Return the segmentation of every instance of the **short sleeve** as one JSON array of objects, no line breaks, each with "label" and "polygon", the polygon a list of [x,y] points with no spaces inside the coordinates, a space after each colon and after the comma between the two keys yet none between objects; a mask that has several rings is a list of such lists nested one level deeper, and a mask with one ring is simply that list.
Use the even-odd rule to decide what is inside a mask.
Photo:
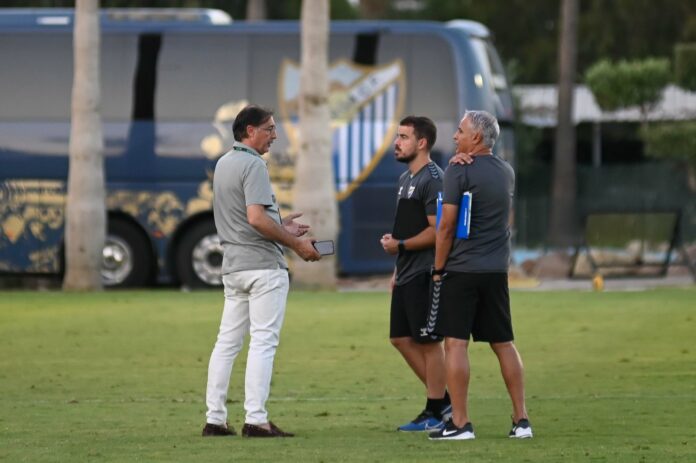
[{"label": "short sleeve", "polygon": [[465,184],[464,177],[466,166],[456,165],[450,165],[445,171],[443,186],[443,203],[452,204],[459,206],[462,193],[467,189],[468,185]]},{"label": "short sleeve", "polygon": [[425,208],[426,215],[432,216],[436,215],[437,209],[437,199],[438,195],[442,190],[442,178],[437,178],[431,177],[424,185],[422,198]]},{"label": "short sleeve", "polygon": [[272,206],[274,203],[273,198],[273,194],[267,169],[263,162],[253,162],[248,165],[247,171],[244,176],[243,184],[246,206],[257,204],[265,206]]}]

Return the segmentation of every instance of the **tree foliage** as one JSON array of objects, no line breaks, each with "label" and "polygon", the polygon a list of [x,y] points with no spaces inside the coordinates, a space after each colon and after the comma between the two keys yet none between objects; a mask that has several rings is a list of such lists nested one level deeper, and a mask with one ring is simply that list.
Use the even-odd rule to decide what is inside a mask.
[{"label": "tree foliage", "polygon": [[597,102],[602,109],[610,111],[633,106],[639,106],[644,116],[652,105],[658,102],[661,97],[663,89],[671,80],[670,64],[667,59],[647,58],[649,59],[629,61],[623,60],[613,63],[605,59],[598,62],[589,68],[585,75],[585,81],[594,95]]},{"label": "tree foliage", "polygon": [[678,162],[685,166],[686,177],[690,189],[696,192],[696,121],[684,121],[680,122],[670,122],[643,126],[640,133],[644,143],[645,153],[650,157]]},{"label": "tree foliage", "polygon": [[696,42],[691,43],[680,43],[675,46],[675,80],[678,85],[685,89],[692,91],[696,91]]},{"label": "tree foliage", "polygon": [[[680,0],[662,0],[658,2],[651,0],[583,0],[580,4],[578,32],[578,67],[579,77],[592,64],[603,58],[612,60],[627,59],[640,59],[652,56],[671,56],[674,44],[680,40],[693,40],[688,35],[696,33],[696,2]],[[557,81],[556,69],[559,27],[557,0],[514,0],[485,2],[472,0],[425,0],[425,8],[421,11],[399,12],[393,9],[389,12],[394,17],[409,19],[433,19],[443,21],[459,18],[479,21],[488,26],[495,36],[495,43],[506,63],[515,69],[515,80],[521,83],[552,83]]]},{"label": "tree foliage", "polygon": [[644,142],[645,153],[651,157],[685,162],[689,163],[692,167],[696,168],[696,121],[684,121],[682,122],[673,122],[653,124],[641,130],[641,136]]}]

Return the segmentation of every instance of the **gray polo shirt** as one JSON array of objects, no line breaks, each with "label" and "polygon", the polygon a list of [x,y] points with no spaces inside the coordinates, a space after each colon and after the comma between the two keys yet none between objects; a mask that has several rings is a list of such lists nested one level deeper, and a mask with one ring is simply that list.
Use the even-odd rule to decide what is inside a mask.
[{"label": "gray polo shirt", "polygon": [[242,143],[235,142],[232,149],[218,160],[215,169],[213,183],[214,196],[213,203],[215,223],[224,252],[222,271],[223,275],[238,271],[287,268],[281,245],[264,237],[248,223],[246,207],[250,205],[263,205],[268,216],[278,224],[282,223],[277,202],[272,190],[266,163],[254,149]]},{"label": "gray polo shirt", "polygon": [[458,205],[463,192],[472,191],[470,234],[468,239],[454,239],[453,246],[445,266],[446,271],[463,272],[507,272],[510,258],[510,230],[509,223],[515,176],[512,167],[505,161],[492,155],[478,156],[471,165],[450,165],[444,173],[443,203]]}]

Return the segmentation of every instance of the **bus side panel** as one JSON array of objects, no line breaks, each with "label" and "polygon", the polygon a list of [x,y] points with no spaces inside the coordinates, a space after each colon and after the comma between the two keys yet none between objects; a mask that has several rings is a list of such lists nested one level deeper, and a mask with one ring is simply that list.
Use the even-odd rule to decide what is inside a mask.
[{"label": "bus side panel", "polygon": [[34,179],[0,180],[0,271],[16,273],[55,273],[59,271],[64,218],[64,190],[62,182]]}]

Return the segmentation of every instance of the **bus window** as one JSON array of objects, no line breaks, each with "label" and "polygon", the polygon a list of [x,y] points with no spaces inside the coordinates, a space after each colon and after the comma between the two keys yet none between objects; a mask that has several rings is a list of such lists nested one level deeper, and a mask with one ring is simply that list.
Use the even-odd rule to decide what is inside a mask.
[{"label": "bus window", "polygon": [[101,98],[100,113],[104,121],[117,121],[122,122],[127,121],[131,118],[133,77],[137,56],[137,36],[130,34],[103,34],[101,42],[101,60],[100,64]]},{"label": "bus window", "polygon": [[[247,55],[246,39],[237,35],[201,34],[189,34],[171,33],[164,34],[159,58],[156,97],[156,117],[159,122],[172,121],[191,121],[210,122],[219,107],[230,100],[246,98],[248,94]],[[244,67],[234,64],[244,62]]]},{"label": "bus window", "polygon": [[72,36],[68,33],[61,33],[50,36],[50,47],[46,46],[48,36],[40,34],[16,33],[2,33],[0,37],[0,58],[3,62],[2,71],[2,84],[0,88],[0,120],[33,120],[52,121],[69,119],[72,82]]},{"label": "bus window", "polygon": [[472,38],[472,44],[477,55],[478,60],[484,68],[485,75],[490,81],[493,87],[496,91],[505,90],[508,88],[504,70],[501,62],[491,45],[487,40],[479,38]]},{"label": "bus window", "polygon": [[300,57],[300,34],[284,34],[265,35],[256,35],[248,37],[250,54],[248,79],[250,80],[248,96],[250,94],[251,101],[255,101],[262,105],[277,109],[278,95],[278,84],[279,74],[284,62],[288,60],[299,63]]},{"label": "bus window", "polygon": [[360,65],[372,66],[377,64],[377,52],[379,44],[380,34],[377,32],[370,32],[364,33],[357,34],[353,54],[353,62]]},{"label": "bus window", "polygon": [[[410,47],[411,53],[408,74],[408,81],[413,90],[408,93],[412,96],[407,106],[407,114],[425,114],[437,123],[458,119],[457,96],[452,50],[441,37],[413,35],[408,39],[412,42]],[[439,133],[439,137],[445,134]]]},{"label": "bus window", "polygon": [[488,40],[474,37],[471,40],[473,48],[477,56],[477,59],[483,68],[483,78],[487,81],[494,92],[494,98],[497,104],[497,117],[504,122],[508,122],[513,118],[512,100],[504,69],[496,51]]}]

